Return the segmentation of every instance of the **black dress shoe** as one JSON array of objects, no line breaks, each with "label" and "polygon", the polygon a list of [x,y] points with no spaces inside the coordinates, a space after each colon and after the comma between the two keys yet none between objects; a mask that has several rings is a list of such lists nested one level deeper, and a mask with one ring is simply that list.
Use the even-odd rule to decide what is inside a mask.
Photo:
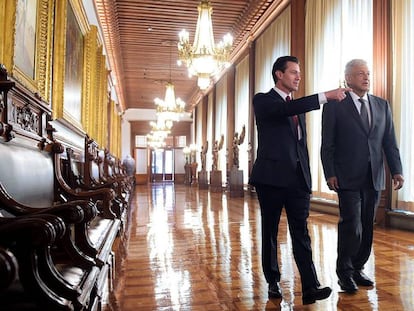
[{"label": "black dress shoe", "polygon": [[269,284],[268,293],[268,297],[271,298],[282,298],[282,295],[281,290],[279,286],[278,282],[274,282],[273,284]]},{"label": "black dress shoe", "polygon": [[353,275],[353,278],[356,284],[362,286],[373,286],[374,284],[374,282],[370,279],[361,271],[355,271]]},{"label": "black dress shoe", "polygon": [[305,305],[315,303],[316,300],[320,300],[325,299],[329,297],[332,291],[330,287],[326,287],[322,288],[312,288],[307,290],[303,292],[302,299],[303,305]]},{"label": "black dress shoe", "polygon": [[341,289],[347,293],[351,294],[355,293],[358,289],[358,287],[353,278],[349,277],[345,277],[343,278],[339,278],[338,283],[340,285]]}]

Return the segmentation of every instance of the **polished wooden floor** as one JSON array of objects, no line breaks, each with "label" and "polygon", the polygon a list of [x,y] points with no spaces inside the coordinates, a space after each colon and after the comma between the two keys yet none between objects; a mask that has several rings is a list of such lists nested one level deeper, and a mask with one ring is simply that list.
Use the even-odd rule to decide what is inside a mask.
[{"label": "polished wooden floor", "polygon": [[137,186],[132,202],[128,255],[118,277],[121,281],[115,293],[118,310],[127,311],[150,310],[192,310],[196,311],[237,310],[414,310],[414,233],[376,228],[373,252],[365,270],[366,274],[376,280],[373,288],[361,288],[356,295],[348,295],[340,292],[335,271],[337,232],[336,226],[337,216],[311,212],[309,219],[309,230],[311,234],[314,260],[321,285],[333,287],[333,293],[328,299],[306,306],[302,305],[299,275],[292,256],[291,243],[287,230],[286,217],[281,220],[279,238],[279,253],[282,275],[281,284],[284,299],[267,299],[267,285],[261,271],[260,210],[256,198],[247,195],[243,198],[231,198],[227,193],[214,193],[191,186],[168,184],[153,184],[148,186]]}]

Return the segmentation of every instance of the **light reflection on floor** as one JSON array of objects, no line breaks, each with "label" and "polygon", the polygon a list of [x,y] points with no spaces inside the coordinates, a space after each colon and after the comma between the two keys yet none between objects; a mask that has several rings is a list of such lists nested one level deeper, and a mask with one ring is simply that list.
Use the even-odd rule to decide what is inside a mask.
[{"label": "light reflection on floor", "polygon": [[[312,212],[309,222],[309,231],[311,235],[314,261],[321,284],[332,287],[334,291],[330,298],[305,307],[301,305],[301,294],[299,274],[293,259],[291,242],[286,225],[286,219],[283,215],[279,232],[279,254],[282,277],[281,283],[283,294],[283,300],[267,300],[267,286],[261,271],[260,211],[256,199],[247,195],[243,198],[229,198],[226,194],[210,192],[193,187],[171,184],[155,184],[151,187],[138,186],[135,196],[136,205],[130,242],[130,249],[126,269],[125,284],[126,288],[121,297],[122,311],[143,310],[385,310],[391,306],[396,310],[410,310],[414,304],[412,293],[413,283],[412,272],[399,275],[400,271],[414,271],[414,255],[412,249],[409,255],[392,257],[392,245],[374,244],[374,251],[364,271],[374,279],[382,273],[388,276],[389,280],[376,279],[377,287],[362,289],[354,296],[340,294],[335,271],[336,251],[336,217]],[[383,259],[376,265],[377,246],[381,254],[385,253],[392,262],[394,271],[389,271],[388,267],[381,267]],[[377,235],[386,236],[381,230]]]}]

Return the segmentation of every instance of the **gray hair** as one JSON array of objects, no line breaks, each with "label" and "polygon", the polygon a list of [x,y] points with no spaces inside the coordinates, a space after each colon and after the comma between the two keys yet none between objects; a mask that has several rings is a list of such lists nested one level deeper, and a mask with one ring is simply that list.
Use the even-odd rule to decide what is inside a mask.
[{"label": "gray hair", "polygon": [[353,67],[356,66],[368,66],[367,62],[365,60],[361,59],[353,59],[347,63],[345,67],[345,75],[350,74]]}]

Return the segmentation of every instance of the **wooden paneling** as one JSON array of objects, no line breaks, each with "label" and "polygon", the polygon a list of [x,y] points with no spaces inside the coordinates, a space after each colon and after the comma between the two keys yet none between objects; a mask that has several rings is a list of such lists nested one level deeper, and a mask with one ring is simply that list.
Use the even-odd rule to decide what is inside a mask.
[{"label": "wooden paneling", "polygon": [[[165,84],[170,78],[175,86],[176,96],[182,98],[187,104],[190,110],[196,103],[190,102],[200,97],[195,96],[199,93],[195,78],[189,78],[185,66],[180,67],[175,63],[178,58],[177,44],[179,31],[186,29],[190,34],[190,42],[193,42],[198,14],[197,6],[199,1],[189,0],[95,0],[101,24],[104,31],[104,39],[113,73],[118,79],[116,87],[124,109],[131,108],[154,108],[154,97],[164,97],[165,91]],[[212,0],[211,4],[213,8],[212,20],[216,44],[229,31],[234,37],[234,49],[245,42],[250,35],[251,31],[268,8],[275,4],[273,0],[228,0],[224,1]]]}]

